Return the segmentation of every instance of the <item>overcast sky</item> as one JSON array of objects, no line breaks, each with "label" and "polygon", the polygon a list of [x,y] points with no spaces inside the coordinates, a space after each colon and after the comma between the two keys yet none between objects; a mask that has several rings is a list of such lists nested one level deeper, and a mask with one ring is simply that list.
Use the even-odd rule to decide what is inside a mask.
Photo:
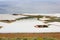
[{"label": "overcast sky", "polygon": [[7,13],[60,13],[60,0],[0,0],[0,12],[1,14],[4,13],[2,14]]}]

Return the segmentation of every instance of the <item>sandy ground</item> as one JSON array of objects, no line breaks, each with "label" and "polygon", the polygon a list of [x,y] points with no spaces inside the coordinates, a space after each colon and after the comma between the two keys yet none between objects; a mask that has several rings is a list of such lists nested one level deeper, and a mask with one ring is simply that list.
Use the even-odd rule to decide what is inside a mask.
[{"label": "sandy ground", "polygon": [[[26,20],[20,20],[12,23],[3,23],[3,22],[0,22],[0,26],[4,26],[0,29],[0,33],[44,33],[44,32],[60,32],[60,23],[59,22],[53,22],[53,24],[51,23],[50,24],[52,24],[52,25],[48,26],[48,28],[36,28],[34,27],[36,25],[44,24],[42,21],[39,21],[35,19],[26,19]],[[58,23],[56,24],[56,23]],[[58,25],[57,25],[58,24]]]},{"label": "sandy ground", "polygon": [[28,16],[16,15],[17,16],[10,14],[0,14],[0,20],[16,20],[18,18],[26,17]]}]

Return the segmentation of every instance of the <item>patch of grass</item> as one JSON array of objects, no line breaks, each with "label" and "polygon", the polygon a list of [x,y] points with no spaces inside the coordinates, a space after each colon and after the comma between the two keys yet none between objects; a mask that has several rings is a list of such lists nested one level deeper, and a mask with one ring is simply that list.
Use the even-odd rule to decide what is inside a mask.
[{"label": "patch of grass", "polygon": [[0,40],[57,40],[59,39],[53,38],[46,38],[34,37],[28,37],[24,38],[0,38]]},{"label": "patch of grass", "polygon": [[15,22],[17,20],[0,20],[0,22],[11,23],[11,22]]},{"label": "patch of grass", "polygon": [[60,18],[57,19],[53,18],[49,18],[52,20],[45,20],[48,22],[60,22]]},{"label": "patch of grass", "polygon": [[39,16],[41,15],[37,16],[31,16],[20,18],[15,19],[17,20],[26,19],[37,18],[42,18],[44,16]]},{"label": "patch of grass", "polygon": [[[39,18],[45,17],[40,15],[39,15],[37,16],[30,16],[26,17],[18,18],[15,20],[0,20],[0,22],[4,22],[9,23],[14,22],[18,20],[29,19],[37,18],[37,20],[41,20]],[[46,16],[46,18],[50,18],[50,20],[45,20],[48,22],[60,22],[60,17],[54,17]]]},{"label": "patch of grass", "polygon": [[17,18],[16,20],[28,19],[33,18],[35,17],[24,17],[22,18]]},{"label": "patch of grass", "polygon": [[57,40],[59,39],[53,38],[43,38],[43,40]]}]

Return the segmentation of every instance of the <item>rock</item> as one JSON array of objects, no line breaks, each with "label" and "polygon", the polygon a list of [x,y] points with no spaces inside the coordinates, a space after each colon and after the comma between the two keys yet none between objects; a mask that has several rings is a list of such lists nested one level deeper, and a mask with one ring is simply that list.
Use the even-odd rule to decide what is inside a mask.
[{"label": "rock", "polygon": [[40,28],[44,28],[49,26],[47,25],[37,25],[33,27]]},{"label": "rock", "polygon": [[1,29],[3,26],[0,26]]}]

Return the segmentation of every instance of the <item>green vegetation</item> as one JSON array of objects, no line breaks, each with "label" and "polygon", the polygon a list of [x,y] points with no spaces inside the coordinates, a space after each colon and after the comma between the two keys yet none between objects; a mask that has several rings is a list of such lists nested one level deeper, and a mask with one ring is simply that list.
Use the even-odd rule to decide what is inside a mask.
[{"label": "green vegetation", "polygon": [[60,18],[49,18],[52,20],[45,20],[48,22],[60,22]]},{"label": "green vegetation", "polygon": [[[50,18],[50,20],[44,20],[47,22],[60,22],[60,17],[54,17],[46,16],[46,18]],[[41,20],[39,18],[45,17],[40,15],[38,16],[31,16],[20,18],[15,19],[17,20],[28,19],[38,18],[37,19],[37,20]]]},{"label": "green vegetation", "polygon": [[0,20],[0,22],[11,23],[17,21],[15,20]]},{"label": "green vegetation", "polygon": [[[36,16],[32,15],[34,16],[22,17],[23,18],[18,18],[15,20],[0,20],[0,22],[4,22],[9,23],[14,22],[18,20],[29,19],[37,18],[37,20],[41,20],[38,18],[42,18],[45,17],[40,15]],[[44,20],[48,23],[49,22],[60,22],[60,17],[55,17],[45,16],[46,18],[50,18],[50,20]]]},{"label": "green vegetation", "polygon": [[31,38],[33,37],[29,37],[25,38],[0,38],[0,40],[59,40],[55,38],[41,38],[37,37]]},{"label": "green vegetation", "polygon": [[37,16],[31,16],[20,18],[15,19],[17,20],[28,19],[38,18],[42,18],[44,16],[39,16],[41,15]]},{"label": "green vegetation", "polygon": [[29,15],[29,17],[17,18],[16,20],[28,19],[35,18],[31,16],[31,18]]},{"label": "green vegetation", "polygon": [[59,39],[53,38],[43,38],[43,40],[57,40]]}]

